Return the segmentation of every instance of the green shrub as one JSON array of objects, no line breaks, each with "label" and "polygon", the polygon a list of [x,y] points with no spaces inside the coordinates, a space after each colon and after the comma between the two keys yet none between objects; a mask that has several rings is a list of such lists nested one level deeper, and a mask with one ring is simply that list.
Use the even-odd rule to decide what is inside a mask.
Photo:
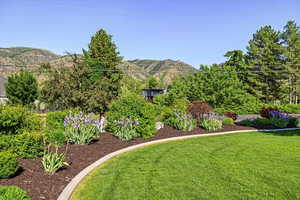
[{"label": "green shrub", "polygon": [[12,74],[8,76],[7,82],[5,84],[6,94],[9,100],[9,103],[23,105],[29,105],[34,103],[34,102],[38,97],[38,82],[36,78],[34,76],[32,72],[22,70],[20,71]]},{"label": "green shrub", "polygon": [[234,120],[232,118],[226,117],[224,118],[222,123],[224,124],[222,125],[234,125]]},{"label": "green shrub", "polygon": [[19,168],[19,167],[16,155],[12,154],[13,153],[4,152],[0,152],[0,179],[3,178],[7,178],[12,176],[16,173]]},{"label": "green shrub", "polygon": [[68,115],[65,119],[64,123],[65,127],[65,131],[64,135],[65,135],[67,141],[74,144],[88,144],[92,142],[98,135],[100,131],[100,120],[98,120],[94,119],[92,115],[84,115],[83,113],[79,113],[79,114],[72,115]]},{"label": "green shrub", "polygon": [[31,199],[25,191],[18,187],[14,186],[0,186],[0,200],[31,200]]},{"label": "green shrub", "polygon": [[42,156],[43,152],[43,143],[42,134],[37,132],[38,133],[26,133],[18,135],[9,135],[1,136],[0,139],[0,152],[6,151],[12,153],[16,154],[18,156],[25,158],[33,158]]},{"label": "green shrub", "polygon": [[287,127],[289,123],[289,119],[281,118],[271,118],[270,120],[270,124],[278,128],[285,128]]},{"label": "green shrub", "polygon": [[67,140],[65,135],[64,133],[64,129],[62,128],[60,129],[48,129],[45,134],[45,139],[46,143],[51,144],[57,146],[63,146]]},{"label": "green shrub", "polygon": [[271,125],[271,123],[269,119],[265,118],[257,118],[252,121],[252,125],[257,126],[266,126]]},{"label": "green shrub", "polygon": [[43,143],[43,134],[39,132],[33,132],[31,133],[26,133],[19,135],[15,136],[15,147],[16,151],[14,153],[23,158],[34,158],[42,156],[43,150],[44,150]]},{"label": "green shrub", "polygon": [[281,112],[293,114],[299,114],[300,112],[300,104],[285,104],[283,105],[275,105]]},{"label": "green shrub", "polygon": [[160,121],[167,125],[173,126],[177,118],[179,118],[174,115],[175,112],[183,115],[187,113],[188,104],[189,102],[185,99],[176,99],[178,100],[174,100],[172,105],[168,106],[169,107],[164,107],[158,106],[161,110]]},{"label": "green shrub", "polygon": [[298,127],[299,126],[299,122],[298,118],[294,117],[290,117],[289,120],[288,126],[291,127]]},{"label": "green shrub", "polygon": [[55,111],[47,113],[46,120],[46,124],[48,129],[63,129],[64,127],[63,122],[64,124],[65,117],[70,114],[70,111],[66,110],[62,111]]},{"label": "green shrub", "polygon": [[7,106],[0,106],[0,134],[2,135],[17,134],[21,132],[28,124],[26,122],[29,116],[29,113],[24,107],[20,106],[11,106],[5,105]]},{"label": "green shrub", "polygon": [[254,123],[253,120],[249,119],[244,119],[240,121],[239,124],[243,126],[248,126],[249,127],[253,126]]},{"label": "green shrub", "polygon": [[24,127],[19,131],[21,132],[25,132],[36,131],[40,131],[44,130],[45,126],[44,128],[44,119],[43,119],[38,115],[34,113],[29,113],[25,119],[24,123]]},{"label": "green shrub", "polygon": [[147,138],[153,136],[156,131],[155,124],[155,120],[158,114],[157,110],[155,105],[148,102],[140,95],[138,95],[133,93],[129,93],[112,102],[110,106],[110,110],[107,114],[107,125],[106,130],[115,133],[118,131],[119,127],[116,122],[124,118],[129,118],[138,120],[139,126],[135,127],[137,133],[139,137]]},{"label": "green shrub", "polygon": [[75,114],[80,112],[77,110],[64,110],[62,111],[55,111],[47,113],[46,118],[46,129],[45,138],[47,143],[51,143],[51,144],[60,146],[64,144],[66,142],[66,138],[64,132],[65,132],[64,121],[67,116],[71,114]]},{"label": "green shrub", "polygon": [[222,128],[222,122],[218,120],[214,119],[204,119],[203,121],[202,119],[201,126],[202,127],[206,130],[210,131],[214,131]]},{"label": "green shrub", "polygon": [[48,173],[52,174],[52,175],[64,166],[68,166],[68,163],[65,162],[65,153],[58,153],[58,148],[57,146],[55,152],[51,152],[50,150],[51,146],[49,145],[42,158],[42,164],[44,168],[44,170]]}]

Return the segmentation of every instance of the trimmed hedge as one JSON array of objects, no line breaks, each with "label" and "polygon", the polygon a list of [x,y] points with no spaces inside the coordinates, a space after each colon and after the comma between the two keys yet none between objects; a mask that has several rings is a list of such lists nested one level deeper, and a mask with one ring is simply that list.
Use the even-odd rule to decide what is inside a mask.
[{"label": "trimmed hedge", "polygon": [[4,152],[0,152],[0,179],[3,178],[7,178],[12,176],[16,173],[19,168],[18,161],[16,155],[12,154],[13,153]]},{"label": "trimmed hedge", "polygon": [[31,200],[31,199],[25,191],[18,187],[14,186],[0,186],[0,200]]}]

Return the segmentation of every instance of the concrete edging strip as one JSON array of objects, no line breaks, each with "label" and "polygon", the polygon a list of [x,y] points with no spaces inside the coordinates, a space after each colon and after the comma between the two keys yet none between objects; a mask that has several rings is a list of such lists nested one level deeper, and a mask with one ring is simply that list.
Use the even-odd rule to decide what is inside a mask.
[{"label": "concrete edging strip", "polygon": [[191,138],[207,136],[220,135],[235,133],[248,132],[272,132],[281,131],[296,130],[300,130],[300,128],[288,128],[284,129],[275,129],[247,130],[240,130],[236,131],[220,132],[216,133],[200,134],[191,135],[175,137],[168,138],[157,140],[152,141],[135,145],[127,147],[111,153],[107,155],[96,161],[84,169],[72,179],[70,183],[66,186],[58,198],[58,200],[69,200],[74,190],[84,177],[94,170],[94,169],[110,159],[116,156],[121,154],[138,148],[147,146],[153,144],[161,143],[169,141],[172,141]]}]

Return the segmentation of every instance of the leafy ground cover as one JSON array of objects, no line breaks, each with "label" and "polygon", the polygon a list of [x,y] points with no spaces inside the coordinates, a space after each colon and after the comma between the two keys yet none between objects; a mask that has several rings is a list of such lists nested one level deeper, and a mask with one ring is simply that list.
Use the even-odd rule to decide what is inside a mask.
[{"label": "leafy ground cover", "polygon": [[299,169],[300,131],[290,131],[288,132],[266,133],[259,132],[245,133],[199,138],[154,145],[123,154],[113,159],[90,174],[78,187],[71,200],[83,199],[88,200],[140,199],[174,199],[279,199],[300,199],[300,178]]}]

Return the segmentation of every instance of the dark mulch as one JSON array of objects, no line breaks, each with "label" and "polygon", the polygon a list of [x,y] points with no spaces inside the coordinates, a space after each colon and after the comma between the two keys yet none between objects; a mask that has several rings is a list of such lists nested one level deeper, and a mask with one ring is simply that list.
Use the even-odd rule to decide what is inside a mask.
[{"label": "dark mulch", "polygon": [[[209,133],[201,128],[198,128],[190,132],[180,131],[174,129],[170,127],[166,127],[159,130],[154,137],[147,139],[139,138],[128,142],[120,140],[108,133],[103,133],[99,140],[89,145],[71,145],[68,147],[67,160],[70,166],[63,169],[51,176],[46,174],[43,170],[40,158],[34,159],[19,159],[20,163],[21,169],[15,177],[7,179],[0,179],[0,185],[13,185],[18,186],[27,191],[32,198],[32,200],[39,200],[43,199],[50,200],[56,200],[66,185],[70,182],[73,177],[86,167],[102,157],[110,153],[125,147],[141,143],[165,138],[196,134]],[[245,127],[236,125],[234,126],[225,126],[223,129],[215,132],[239,130],[248,130],[254,128]]]}]

